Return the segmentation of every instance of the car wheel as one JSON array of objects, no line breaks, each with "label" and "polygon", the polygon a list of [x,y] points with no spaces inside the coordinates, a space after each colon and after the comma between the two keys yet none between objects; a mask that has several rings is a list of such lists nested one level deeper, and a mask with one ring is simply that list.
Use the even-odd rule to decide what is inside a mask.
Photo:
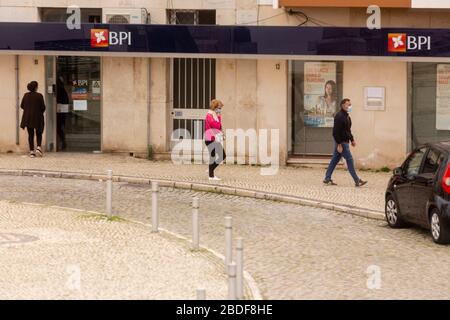
[{"label": "car wheel", "polygon": [[444,223],[440,214],[438,210],[436,209],[432,209],[430,216],[431,235],[434,241],[435,242],[439,244],[446,244],[450,243],[450,231],[448,226]]},{"label": "car wheel", "polygon": [[400,228],[405,226],[406,225],[404,221],[400,216],[400,213],[398,205],[396,201],[392,196],[388,196],[386,200],[385,213],[387,222],[391,228]]}]

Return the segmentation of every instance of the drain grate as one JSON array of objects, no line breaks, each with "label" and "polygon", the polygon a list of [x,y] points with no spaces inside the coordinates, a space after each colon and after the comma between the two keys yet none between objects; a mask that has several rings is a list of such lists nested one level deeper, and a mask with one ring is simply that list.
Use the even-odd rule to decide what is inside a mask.
[{"label": "drain grate", "polygon": [[40,239],[38,237],[22,234],[2,233],[0,233],[0,245],[20,244],[38,241]]}]

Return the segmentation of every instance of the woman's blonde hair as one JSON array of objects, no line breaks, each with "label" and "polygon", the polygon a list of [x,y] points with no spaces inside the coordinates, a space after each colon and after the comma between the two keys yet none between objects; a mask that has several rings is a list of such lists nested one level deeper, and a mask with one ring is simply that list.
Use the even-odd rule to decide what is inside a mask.
[{"label": "woman's blonde hair", "polygon": [[223,106],[223,103],[219,100],[215,99],[213,100],[212,100],[210,105],[210,109],[214,111],[218,108]]}]

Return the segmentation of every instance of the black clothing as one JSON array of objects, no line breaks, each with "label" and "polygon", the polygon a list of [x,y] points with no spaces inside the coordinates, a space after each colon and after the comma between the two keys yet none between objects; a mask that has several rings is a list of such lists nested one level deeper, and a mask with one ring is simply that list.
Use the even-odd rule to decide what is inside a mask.
[{"label": "black clothing", "polygon": [[42,146],[42,138],[43,132],[33,128],[29,128],[28,126],[27,131],[28,131],[29,145],[30,151],[34,151],[34,138],[35,132],[36,130],[37,142],[37,146],[40,147]]},{"label": "black clothing", "polygon": [[339,144],[353,142],[354,138],[351,131],[352,123],[351,119],[348,113],[342,109],[336,114],[334,121],[333,136],[336,143]]},{"label": "black clothing", "polygon": [[61,84],[57,86],[57,103],[60,104],[69,104],[69,97],[67,92],[63,84]]},{"label": "black clothing", "polygon": [[23,129],[28,128],[36,129],[39,133],[44,131],[44,113],[46,109],[45,103],[42,94],[35,92],[29,92],[24,95],[21,104],[21,108],[24,110],[20,127]]},{"label": "black clothing", "polygon": [[[221,143],[209,141],[205,141],[207,147],[210,155],[209,166],[209,176],[210,178],[214,178],[215,176],[214,172],[217,167],[226,159],[226,155],[222,145],[221,144]],[[216,159],[216,154],[218,157],[218,159]]]},{"label": "black clothing", "polygon": [[[59,138],[60,144],[58,142],[58,150],[62,150],[66,149],[66,137],[65,133],[66,119],[68,113],[58,112],[57,115],[57,137]],[[69,96],[62,81],[59,81],[57,85],[57,104],[66,105],[68,105],[70,101]]]}]

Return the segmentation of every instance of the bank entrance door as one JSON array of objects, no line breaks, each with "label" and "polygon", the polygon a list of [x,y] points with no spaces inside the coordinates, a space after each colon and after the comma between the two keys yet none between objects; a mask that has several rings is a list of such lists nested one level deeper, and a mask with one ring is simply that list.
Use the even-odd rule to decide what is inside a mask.
[{"label": "bank entrance door", "polygon": [[55,108],[56,115],[54,118],[56,121],[56,151],[79,152],[92,152],[101,150],[101,79],[100,75],[101,65],[99,57],[60,56],[55,58],[56,68],[56,84],[54,87],[54,95],[56,99]]}]

